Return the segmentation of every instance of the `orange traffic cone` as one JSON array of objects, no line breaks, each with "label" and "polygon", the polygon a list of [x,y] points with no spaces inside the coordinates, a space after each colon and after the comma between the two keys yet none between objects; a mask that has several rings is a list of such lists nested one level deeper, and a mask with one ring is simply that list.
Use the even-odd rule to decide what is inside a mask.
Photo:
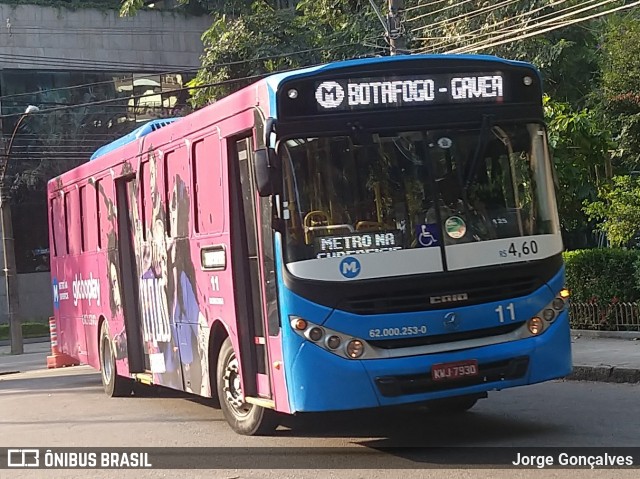
[{"label": "orange traffic cone", "polygon": [[79,361],[64,353],[59,351],[57,337],[57,329],[55,317],[50,317],[49,320],[50,329],[51,347],[52,355],[47,357],[47,369],[79,365]]}]

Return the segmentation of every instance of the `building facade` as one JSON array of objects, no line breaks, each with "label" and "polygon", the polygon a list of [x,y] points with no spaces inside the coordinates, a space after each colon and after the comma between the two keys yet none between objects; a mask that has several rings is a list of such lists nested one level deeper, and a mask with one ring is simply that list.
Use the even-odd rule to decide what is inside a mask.
[{"label": "building facade", "polygon": [[[151,119],[180,116],[188,112],[188,91],[184,85],[196,74],[203,48],[200,35],[210,26],[210,17],[189,15],[177,10],[143,10],[133,17],[121,18],[114,7],[118,2],[104,1],[105,8],[68,9],[33,5],[0,5],[0,110],[3,159],[8,158],[6,178],[12,185],[11,201],[22,321],[44,319],[52,313],[52,297],[48,268],[48,223],[46,199],[46,182],[51,178],[87,160],[96,149]],[[0,323],[6,323],[6,293],[3,281],[0,285]],[[17,122],[30,104],[39,110]]]}]

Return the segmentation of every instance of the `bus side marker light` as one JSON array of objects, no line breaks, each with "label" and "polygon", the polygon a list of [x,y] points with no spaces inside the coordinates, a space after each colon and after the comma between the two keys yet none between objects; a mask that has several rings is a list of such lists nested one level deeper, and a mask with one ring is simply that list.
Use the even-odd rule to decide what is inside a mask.
[{"label": "bus side marker light", "polygon": [[307,333],[309,339],[315,342],[321,340],[324,335],[324,331],[319,327],[312,327]]},{"label": "bus side marker light", "polygon": [[299,331],[304,331],[307,327],[307,321],[301,318],[297,318],[292,321],[292,324],[293,328]]},{"label": "bus side marker light", "polygon": [[567,288],[563,289],[559,292],[560,297],[564,299],[568,298],[570,296],[570,292]]},{"label": "bus side marker light", "polygon": [[558,311],[562,310],[565,306],[565,302],[560,298],[555,298],[552,302],[552,308]]},{"label": "bus side marker light", "polygon": [[333,350],[337,349],[340,345],[341,344],[341,340],[339,336],[334,335],[327,337],[326,343],[327,347]]},{"label": "bus side marker light", "polygon": [[536,335],[541,334],[544,328],[544,324],[541,318],[537,317],[532,317],[534,318],[529,319],[527,324],[529,330],[532,335]]},{"label": "bus side marker light", "polygon": [[213,247],[215,248],[201,250],[201,260],[202,268],[209,270],[224,270],[226,267],[226,253],[224,248],[218,247]]},{"label": "bus side marker light", "polygon": [[552,321],[555,317],[555,312],[553,309],[547,308],[546,310],[545,308],[542,314],[543,318],[547,321]]}]

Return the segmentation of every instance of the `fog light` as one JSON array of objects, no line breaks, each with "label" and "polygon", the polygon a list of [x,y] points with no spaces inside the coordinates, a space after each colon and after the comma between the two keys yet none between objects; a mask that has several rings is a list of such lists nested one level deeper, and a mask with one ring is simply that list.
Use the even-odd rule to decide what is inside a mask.
[{"label": "fog light", "polygon": [[354,359],[360,357],[364,352],[364,345],[361,340],[353,339],[347,345],[346,351],[349,357]]},{"label": "fog light", "polygon": [[304,331],[307,327],[307,321],[301,318],[297,318],[292,321],[292,327],[297,330],[300,331]]},{"label": "fog light", "polygon": [[528,328],[531,333],[531,334],[536,335],[540,334],[543,330],[544,326],[542,319],[541,319],[537,317],[534,317],[528,320]]},{"label": "fog light", "polygon": [[552,309],[548,308],[544,310],[542,315],[545,320],[548,321],[552,321],[555,317],[555,311]]},{"label": "fog light", "polygon": [[314,327],[309,330],[308,335],[309,339],[313,341],[319,341],[323,336],[323,330],[318,327]]},{"label": "fog light", "polygon": [[340,338],[338,336],[332,335],[327,338],[326,344],[328,348],[332,349],[336,349],[340,346],[341,342]]},{"label": "fog light", "polygon": [[565,305],[565,302],[560,298],[555,298],[552,302],[552,306],[555,310],[559,311],[563,309]]}]

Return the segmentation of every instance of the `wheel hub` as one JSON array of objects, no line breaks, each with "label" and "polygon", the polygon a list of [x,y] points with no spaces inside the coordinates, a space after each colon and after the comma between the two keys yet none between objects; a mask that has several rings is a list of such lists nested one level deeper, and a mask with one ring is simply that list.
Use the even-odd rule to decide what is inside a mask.
[{"label": "wheel hub", "polygon": [[230,358],[224,370],[223,383],[223,388],[225,395],[225,399],[227,403],[234,411],[236,415],[244,416],[248,414],[252,406],[243,401],[243,397],[239,367],[239,364],[234,354]]}]

